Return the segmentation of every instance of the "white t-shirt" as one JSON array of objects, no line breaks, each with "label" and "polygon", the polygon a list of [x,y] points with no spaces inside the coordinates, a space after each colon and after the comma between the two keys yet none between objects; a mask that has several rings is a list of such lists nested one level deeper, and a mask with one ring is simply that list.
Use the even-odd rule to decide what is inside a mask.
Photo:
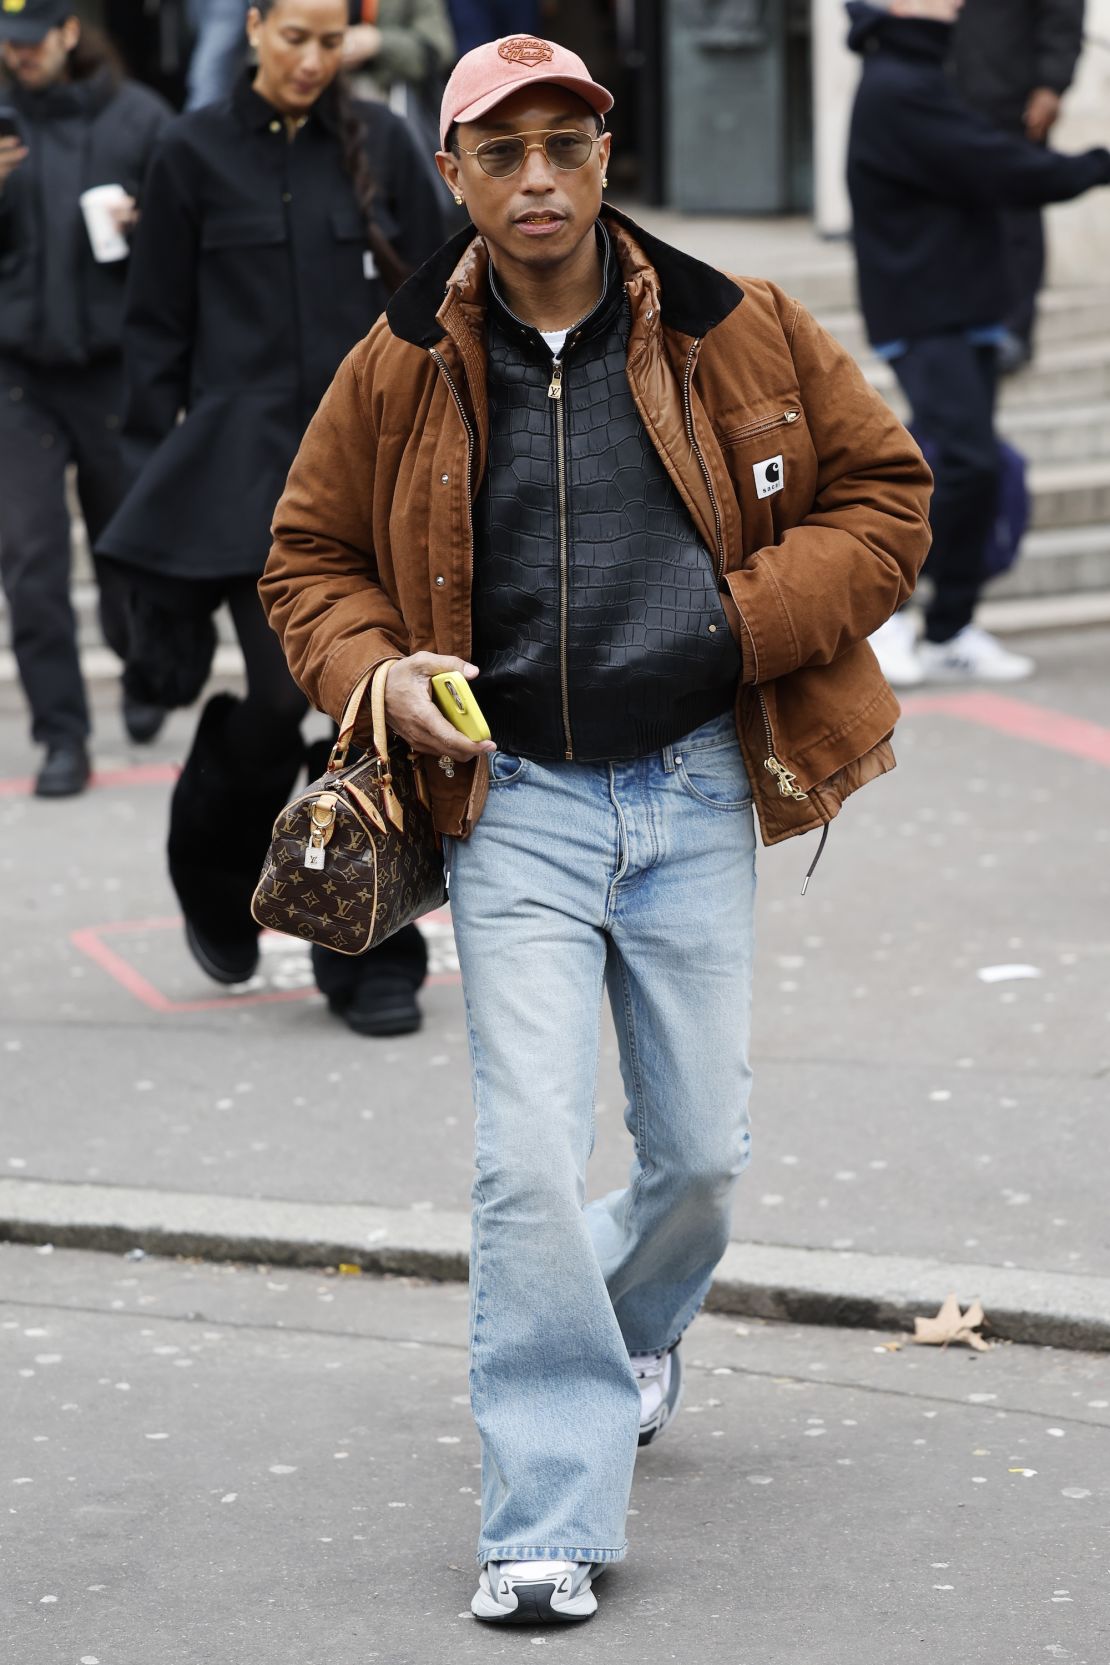
[{"label": "white t-shirt", "polygon": [[540,331],[554,358],[559,358],[563,349],[570,328],[561,330],[548,332]]}]

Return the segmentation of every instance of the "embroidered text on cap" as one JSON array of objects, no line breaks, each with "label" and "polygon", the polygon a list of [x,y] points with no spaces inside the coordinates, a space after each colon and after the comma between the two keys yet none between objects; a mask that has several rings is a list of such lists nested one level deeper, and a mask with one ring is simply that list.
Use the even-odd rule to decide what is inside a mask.
[{"label": "embroidered text on cap", "polygon": [[499,56],[509,62],[520,63],[531,66],[551,60],[554,55],[553,48],[548,42],[532,37],[513,37],[500,42],[498,48]]}]

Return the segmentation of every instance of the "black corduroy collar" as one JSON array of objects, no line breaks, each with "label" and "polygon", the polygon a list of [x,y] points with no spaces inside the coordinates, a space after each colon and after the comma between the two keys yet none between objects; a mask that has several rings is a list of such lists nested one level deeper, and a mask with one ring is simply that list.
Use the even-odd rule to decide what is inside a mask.
[{"label": "black corduroy collar", "polygon": [[[658,276],[661,317],[665,326],[692,337],[702,337],[732,313],[744,297],[739,284],[716,269],[653,236],[620,211],[606,204],[600,213],[604,227],[621,227],[642,251]],[[445,243],[392,297],[387,307],[387,319],[394,335],[424,349],[432,348],[443,339],[444,331],[437,317],[446,290],[461,259],[478,234],[469,225]]]}]

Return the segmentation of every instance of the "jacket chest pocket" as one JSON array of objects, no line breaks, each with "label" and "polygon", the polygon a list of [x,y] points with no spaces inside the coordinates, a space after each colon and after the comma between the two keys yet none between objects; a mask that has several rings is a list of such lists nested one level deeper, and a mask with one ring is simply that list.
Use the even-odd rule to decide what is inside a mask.
[{"label": "jacket chest pocket", "polygon": [[748,444],[775,434],[777,430],[789,430],[802,421],[802,414],[799,406],[785,406],[764,412],[719,433],[718,440],[723,449]]},{"label": "jacket chest pocket", "polygon": [[244,251],[284,245],[289,237],[284,217],[279,214],[250,214],[230,213],[210,216],[206,219],[201,231],[201,248],[204,253]]},{"label": "jacket chest pocket", "polygon": [[356,209],[333,211],[330,217],[335,273],[344,294],[357,289],[358,282],[371,283],[381,280],[373,253],[368,246],[366,224]]},{"label": "jacket chest pocket", "polygon": [[795,510],[804,499],[802,514],[808,512],[814,483],[813,453],[801,407],[784,402],[775,408],[752,414],[751,418],[724,429],[717,436],[742,516],[745,553],[777,539],[781,529],[800,518]]}]

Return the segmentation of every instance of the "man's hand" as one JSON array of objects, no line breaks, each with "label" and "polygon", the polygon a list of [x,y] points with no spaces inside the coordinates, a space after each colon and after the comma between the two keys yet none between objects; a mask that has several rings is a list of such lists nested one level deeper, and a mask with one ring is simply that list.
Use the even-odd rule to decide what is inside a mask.
[{"label": "man's hand", "polygon": [[481,754],[496,751],[493,740],[477,743],[468,740],[442,715],[431,692],[430,677],[443,672],[457,672],[472,681],[478,674],[478,668],[458,658],[422,652],[391,663],[386,682],[386,717],[389,727],[408,742],[415,752],[438,757],[447,756],[456,761],[470,761]]},{"label": "man's hand", "polygon": [[129,195],[117,204],[110,205],[109,210],[117,231],[126,236],[137,226],[139,215],[137,201]]},{"label": "man's hand", "polygon": [[29,153],[19,138],[9,136],[0,138],[0,193],[2,193],[10,174],[25,160]]},{"label": "man's hand", "polygon": [[1027,138],[1040,144],[1045,141],[1050,130],[1057,120],[1060,109],[1060,95],[1051,88],[1041,87],[1033,90],[1030,94],[1026,104],[1023,116]]},{"label": "man's hand", "polygon": [[374,24],[357,24],[347,29],[343,42],[341,63],[344,70],[352,70],[377,57],[381,49],[381,29]]}]

